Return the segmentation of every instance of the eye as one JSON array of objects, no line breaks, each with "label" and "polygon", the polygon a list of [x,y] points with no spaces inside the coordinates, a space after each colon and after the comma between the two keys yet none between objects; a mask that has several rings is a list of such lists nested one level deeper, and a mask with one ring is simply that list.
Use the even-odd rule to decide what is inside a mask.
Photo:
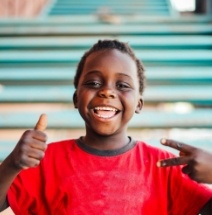
[{"label": "eye", "polygon": [[122,82],[118,82],[120,83],[116,83],[118,84],[116,85],[118,89],[122,90],[126,90],[130,89],[130,85],[128,83]]},{"label": "eye", "polygon": [[85,85],[91,88],[98,88],[102,86],[100,85],[102,85],[100,81],[88,81],[83,85]]}]

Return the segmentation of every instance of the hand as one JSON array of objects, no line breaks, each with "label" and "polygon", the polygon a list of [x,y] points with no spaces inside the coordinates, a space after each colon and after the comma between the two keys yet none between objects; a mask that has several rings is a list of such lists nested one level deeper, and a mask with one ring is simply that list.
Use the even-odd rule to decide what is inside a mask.
[{"label": "hand", "polygon": [[15,167],[16,168],[20,170],[22,169],[26,169],[31,167],[35,167],[39,165],[41,159],[44,157],[47,146],[46,144],[47,138],[46,134],[43,131],[46,129],[47,125],[47,116],[44,114],[42,114],[33,130],[29,130],[25,131],[14,149],[10,155],[12,162]]},{"label": "hand", "polygon": [[179,150],[179,157],[168,159],[162,160],[157,162],[157,166],[160,167],[167,167],[171,166],[184,165],[183,169],[182,167],[182,172],[186,174],[192,179],[198,182],[205,183],[212,183],[212,153],[203,150],[199,148],[194,147],[187,144],[172,140],[168,139],[162,139],[161,142],[164,145]]}]

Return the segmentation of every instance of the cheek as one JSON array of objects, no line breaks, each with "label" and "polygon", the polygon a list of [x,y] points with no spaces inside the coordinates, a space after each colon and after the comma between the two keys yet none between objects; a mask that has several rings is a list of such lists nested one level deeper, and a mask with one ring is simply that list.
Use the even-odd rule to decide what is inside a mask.
[{"label": "cheek", "polygon": [[77,108],[79,109],[83,106],[84,100],[83,98],[82,100],[83,96],[82,98],[83,94],[81,92],[79,93],[78,91],[77,96]]},{"label": "cheek", "polygon": [[87,90],[83,90],[79,91],[77,95],[78,99],[78,109],[84,110],[82,109],[87,109],[89,103],[92,99],[93,98],[93,94],[91,93]]},{"label": "cheek", "polygon": [[128,112],[134,113],[137,106],[137,102],[138,104],[137,100],[138,100],[136,95],[132,94],[130,94],[126,93],[125,95],[124,93],[124,100],[123,102],[126,109],[128,109]]}]

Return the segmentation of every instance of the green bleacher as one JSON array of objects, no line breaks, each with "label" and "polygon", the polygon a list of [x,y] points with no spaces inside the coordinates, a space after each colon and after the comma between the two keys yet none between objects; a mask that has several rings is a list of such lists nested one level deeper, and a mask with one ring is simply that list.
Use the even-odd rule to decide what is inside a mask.
[{"label": "green bleacher", "polygon": [[[172,12],[168,1],[164,0],[92,1],[82,0],[78,1],[58,0],[47,6],[46,13],[35,19],[0,19],[0,138],[0,159],[6,157],[18,139],[12,135],[5,137],[4,132],[13,134],[15,130],[21,131],[33,127],[41,112],[46,112],[49,118],[48,130],[66,132],[83,131],[84,124],[77,111],[72,105],[72,96],[74,91],[73,80],[77,63],[84,52],[95,42],[99,39],[115,38],[127,42],[134,48],[137,55],[143,62],[146,69],[147,85],[144,95],[144,108],[140,115],[135,115],[130,125],[129,132],[137,132],[147,129],[161,129],[165,130],[176,129],[212,129],[212,16],[201,15],[185,16],[177,16]],[[112,17],[118,18],[119,22],[109,22],[99,17],[98,10],[103,6],[110,9]],[[182,111],[174,109],[177,104],[190,108]],[[153,142],[158,141],[153,138]]]},{"label": "green bleacher", "polygon": [[159,0],[161,1],[153,0],[149,1],[145,0],[146,1],[135,0],[131,1],[127,0],[115,0],[117,1],[109,0],[104,0],[100,1],[96,0],[92,1],[84,0],[75,1],[77,0],[72,1],[66,0],[59,0],[55,2],[55,3],[52,7],[49,13],[51,16],[56,15],[61,15],[86,14],[91,14],[95,13],[100,9],[105,8],[109,9],[111,13],[127,15],[125,14],[149,14],[147,15],[153,14],[168,15],[169,13],[169,8],[166,0]]}]

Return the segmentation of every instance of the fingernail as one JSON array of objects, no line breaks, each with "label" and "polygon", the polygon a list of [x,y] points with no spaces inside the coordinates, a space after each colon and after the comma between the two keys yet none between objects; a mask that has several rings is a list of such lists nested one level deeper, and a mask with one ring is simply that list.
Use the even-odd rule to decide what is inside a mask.
[{"label": "fingernail", "polygon": [[166,139],[164,138],[162,138],[160,142],[163,144],[167,143],[166,142]]},{"label": "fingernail", "polygon": [[166,166],[166,162],[162,161],[158,161],[157,164],[158,167],[165,167]]},{"label": "fingernail", "polygon": [[161,162],[159,161],[156,163],[157,167],[161,167]]}]

